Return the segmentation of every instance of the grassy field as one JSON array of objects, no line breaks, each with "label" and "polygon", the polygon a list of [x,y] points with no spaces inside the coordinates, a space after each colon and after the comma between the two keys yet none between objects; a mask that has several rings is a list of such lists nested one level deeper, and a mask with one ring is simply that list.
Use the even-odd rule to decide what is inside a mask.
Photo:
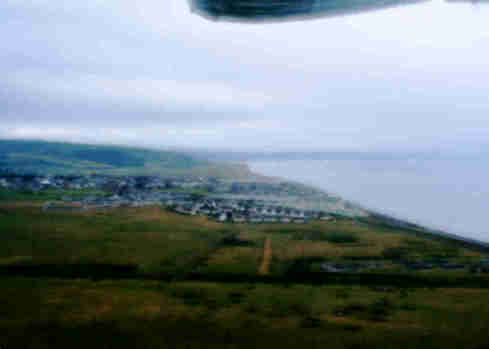
[{"label": "grassy field", "polygon": [[[446,271],[437,269],[426,271],[405,271],[396,266],[396,260],[445,260],[468,263],[488,257],[486,252],[457,245],[451,241],[421,237],[410,231],[390,230],[350,219],[297,225],[266,224],[256,225],[216,223],[206,218],[177,215],[158,207],[113,209],[104,211],[77,213],[49,213],[41,211],[41,202],[2,202],[0,207],[0,348],[187,348],[216,347],[231,348],[272,347],[295,348],[299,346],[341,348],[488,348],[489,312],[489,279],[485,274],[473,275],[466,270]],[[312,281],[329,273],[317,272],[318,263],[325,261],[341,263],[348,260],[372,260],[392,266],[381,271],[367,271],[351,277],[345,274],[318,284]],[[260,271],[266,246],[268,250],[267,273]],[[443,281],[436,288],[429,280]],[[35,269],[14,269],[20,266]]]},{"label": "grassy field", "polygon": [[374,289],[363,286],[319,286],[297,285],[285,286],[258,284],[220,284],[204,282],[169,282],[132,280],[106,281],[12,278],[1,278],[0,283],[1,290],[0,345],[7,348],[201,348],[258,348],[265,347],[296,348],[300,346],[338,348],[487,348],[489,324],[489,289],[418,289],[414,290]]},{"label": "grassy field", "polygon": [[143,272],[179,274],[194,271],[213,273],[256,274],[262,259],[265,238],[270,239],[272,252],[270,270],[272,275],[281,275],[297,261],[303,261],[341,263],[345,261],[379,261],[385,264],[384,272],[395,272],[398,260],[426,261],[439,260],[462,263],[476,262],[488,255],[484,252],[459,246],[454,241],[423,238],[409,232],[395,231],[391,232],[348,219],[331,222],[315,222],[307,224],[266,224],[258,225],[219,223],[204,217],[190,217],[171,213],[160,207],[110,209],[103,211],[76,213],[42,211],[40,202],[4,202],[0,206],[0,229],[4,243],[0,247],[0,264],[6,265],[11,261],[35,264],[100,264],[133,265]]}]

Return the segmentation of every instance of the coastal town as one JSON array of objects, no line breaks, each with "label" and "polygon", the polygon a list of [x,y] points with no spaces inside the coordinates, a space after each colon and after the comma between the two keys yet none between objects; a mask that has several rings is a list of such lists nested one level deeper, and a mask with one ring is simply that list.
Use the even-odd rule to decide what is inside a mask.
[{"label": "coastal town", "polygon": [[[118,207],[139,207],[151,205],[160,205],[180,214],[207,216],[220,222],[249,223],[291,223],[302,224],[312,220],[334,220],[334,213],[319,210],[305,209],[284,205],[282,200],[264,199],[267,198],[308,197],[321,194],[311,189],[289,183],[268,183],[223,181],[216,178],[200,178],[196,179],[176,178],[163,178],[155,176],[119,176],[94,175],[84,176],[63,175],[50,176],[7,173],[0,175],[0,188],[35,193],[55,191],[62,193],[54,200],[46,200],[43,210],[91,210]],[[322,199],[331,199],[326,196]]]},{"label": "coastal town", "polygon": [[[345,217],[331,211],[298,208],[290,198],[300,198],[311,201],[318,199],[327,201],[336,200],[326,194],[309,187],[289,182],[250,182],[226,181],[210,177],[191,178],[181,177],[166,178],[155,176],[113,176],[97,174],[89,175],[39,175],[8,172],[0,174],[0,192],[23,193],[40,197],[42,204],[42,212],[84,212],[105,210],[121,207],[134,207],[159,206],[176,213],[188,216],[204,216],[215,221],[232,224],[304,224],[314,221],[323,221],[334,222]],[[394,249],[384,251],[385,259],[323,260],[319,266],[320,271],[330,273],[353,273],[375,271],[389,272],[393,270],[410,271],[446,270],[457,271],[469,271],[473,273],[489,273],[489,258],[473,261],[456,261],[451,258],[435,258],[411,260],[393,254],[403,251]]]}]

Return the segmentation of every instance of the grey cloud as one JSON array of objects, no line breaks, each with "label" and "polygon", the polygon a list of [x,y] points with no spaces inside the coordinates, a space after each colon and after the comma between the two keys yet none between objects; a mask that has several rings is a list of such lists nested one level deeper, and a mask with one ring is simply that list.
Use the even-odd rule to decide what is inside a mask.
[{"label": "grey cloud", "polygon": [[216,23],[207,21],[191,13],[185,1],[110,1],[64,2],[8,0],[0,4],[0,137],[45,137],[83,140],[231,148],[275,149],[310,148],[428,148],[438,144],[475,143],[487,138],[489,105],[486,92],[489,86],[489,37],[487,33],[487,10],[482,9],[480,14],[442,3],[429,3],[352,16],[291,23],[258,24]]}]

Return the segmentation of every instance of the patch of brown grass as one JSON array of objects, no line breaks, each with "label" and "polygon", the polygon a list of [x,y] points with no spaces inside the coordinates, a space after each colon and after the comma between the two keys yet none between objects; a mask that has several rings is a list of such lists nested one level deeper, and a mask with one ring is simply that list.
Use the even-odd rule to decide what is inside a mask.
[{"label": "patch of brown grass", "polygon": [[224,248],[220,249],[209,258],[209,264],[225,264],[232,263],[236,258],[243,257],[247,257],[256,255],[254,247],[231,247],[229,248]]},{"label": "patch of brown grass", "polygon": [[275,256],[280,260],[292,260],[303,257],[313,257],[336,258],[361,255],[362,256],[367,256],[375,257],[380,255],[384,248],[383,245],[378,244],[351,246],[341,246],[325,242],[297,241],[290,241],[279,249],[275,248]]}]

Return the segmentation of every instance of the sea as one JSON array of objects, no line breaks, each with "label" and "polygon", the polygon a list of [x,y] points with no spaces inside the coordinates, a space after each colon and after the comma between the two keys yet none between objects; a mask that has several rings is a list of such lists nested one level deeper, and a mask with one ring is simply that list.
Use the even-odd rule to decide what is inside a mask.
[{"label": "sea", "polygon": [[248,165],[252,171],[269,176],[281,177],[311,185],[372,210],[433,228],[479,240],[489,242],[489,158],[426,159],[406,158],[405,159],[319,160],[272,160],[250,161]]}]

